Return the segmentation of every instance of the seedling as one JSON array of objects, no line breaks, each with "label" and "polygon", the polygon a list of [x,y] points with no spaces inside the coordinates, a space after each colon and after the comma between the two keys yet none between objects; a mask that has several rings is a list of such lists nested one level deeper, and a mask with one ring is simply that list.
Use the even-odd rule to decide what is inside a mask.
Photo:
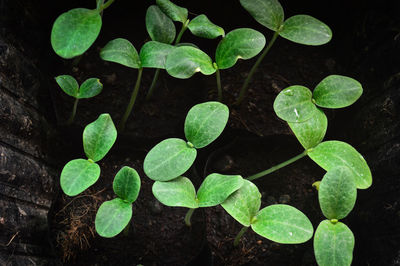
[{"label": "seedling", "polygon": [[99,79],[95,78],[90,78],[85,81],[79,87],[79,85],[75,78],[69,75],[61,75],[54,78],[63,91],[70,96],[74,97],[75,99],[71,115],[66,124],[71,124],[73,121],[76,114],[77,107],[79,99],[90,98],[98,95],[103,90],[103,86]]}]

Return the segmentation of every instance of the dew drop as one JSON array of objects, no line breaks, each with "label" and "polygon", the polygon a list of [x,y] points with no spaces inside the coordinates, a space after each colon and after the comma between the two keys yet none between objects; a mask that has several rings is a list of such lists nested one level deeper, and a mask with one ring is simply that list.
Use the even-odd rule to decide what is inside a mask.
[{"label": "dew drop", "polygon": [[299,114],[296,108],[295,107],[294,111],[297,118],[299,118]]},{"label": "dew drop", "polygon": [[286,96],[293,96],[293,91],[291,91],[290,89],[283,92]]},{"label": "dew drop", "polygon": [[289,235],[292,236],[294,234],[291,232],[289,232]]}]

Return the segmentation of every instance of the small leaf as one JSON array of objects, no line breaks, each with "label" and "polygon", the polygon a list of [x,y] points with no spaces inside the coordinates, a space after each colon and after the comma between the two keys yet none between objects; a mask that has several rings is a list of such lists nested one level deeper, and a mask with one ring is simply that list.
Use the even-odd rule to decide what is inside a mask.
[{"label": "small leaf", "polygon": [[60,183],[61,187],[65,194],[69,196],[75,196],[82,192],[95,183],[98,179],[100,175],[100,168],[98,164],[89,161],[84,159],[76,159],[67,163],[64,167],[61,173],[60,179]]},{"label": "small leaf", "polygon": [[217,47],[216,54],[216,63],[219,69],[226,69],[232,67],[236,63],[238,59],[249,59],[259,54],[264,47],[266,43],[265,37],[259,32],[255,30],[247,28],[241,28],[232,31],[227,34],[220,42]]},{"label": "small leaf", "polygon": [[355,204],[357,195],[357,190],[356,185],[354,179],[354,175],[348,167],[339,166],[328,171],[322,180],[319,187],[318,196],[321,209],[325,217],[329,219],[337,219],[337,220],[345,218],[350,212],[353,208]]},{"label": "small leaf", "polygon": [[283,22],[284,18],[284,12],[282,7],[277,0],[240,0],[241,5],[244,7],[257,22],[271,30],[276,31],[279,29]]},{"label": "small leaf", "polygon": [[174,21],[185,23],[187,19],[188,15],[188,11],[186,8],[180,7],[168,0],[156,0],[157,5],[158,5],[163,12]]},{"label": "small leaf", "polygon": [[52,28],[51,37],[51,45],[58,56],[68,59],[81,55],[91,46],[99,35],[102,24],[102,20],[99,11],[82,8],[76,8],[62,14],[56,19]]},{"label": "small leaf", "polygon": [[315,113],[317,109],[315,105],[312,101],[312,92],[307,88],[303,86],[295,85],[296,86],[291,86],[281,91],[277,96],[273,104],[274,110],[278,117],[288,122],[302,122],[306,121],[312,117]]},{"label": "small leaf", "polygon": [[317,105],[322,107],[329,108],[341,108],[346,107],[356,102],[363,92],[361,84],[357,81],[351,78],[345,76],[335,75],[330,75],[324,79],[318,84],[314,90],[313,97]]},{"label": "small leaf", "polygon": [[247,180],[243,180],[243,185],[238,190],[228,197],[229,198],[220,205],[233,217],[233,218],[246,227],[250,226],[253,218],[258,212],[260,208],[261,202],[261,195],[257,187],[251,182]]},{"label": "small leaf", "polygon": [[184,140],[175,138],[171,138],[163,141],[159,143],[151,149],[145,158],[143,166],[145,174],[151,179],[157,181],[168,181],[173,179],[183,174],[190,168],[194,161],[196,157],[197,153],[196,149],[189,146]]},{"label": "small leaf", "polygon": [[91,159],[96,162],[102,159],[108,152],[111,148],[115,142],[117,137],[117,131],[111,118],[110,114],[101,114],[98,119],[91,123],[86,126],[83,133],[83,144],[85,153],[89,159]]},{"label": "small leaf", "polygon": [[192,34],[199,37],[210,39],[214,39],[218,37],[219,36],[225,36],[225,34],[224,29],[216,25],[209,20],[206,15],[202,14],[197,16],[193,19],[189,23],[188,27]]},{"label": "small leaf", "polygon": [[191,181],[187,178],[182,176],[167,182],[156,181],[152,188],[153,194],[161,203],[167,206],[176,207],[199,208],[198,204],[196,200],[196,194],[195,189]]},{"label": "small leaf", "polygon": [[166,59],[168,55],[175,47],[171,45],[158,42],[154,41],[149,41],[143,45],[140,51],[140,58],[142,66],[142,67],[153,68],[165,69]]},{"label": "small leaf", "polygon": [[327,171],[338,166],[347,166],[353,173],[357,187],[357,188],[361,189],[365,189],[372,185],[372,176],[369,168],[365,160],[360,153],[359,153],[350,145],[344,142],[338,141],[326,141],[321,143],[314,148],[308,152],[309,157],[321,167]]},{"label": "small leaf", "polygon": [[101,93],[102,89],[103,89],[103,85],[98,78],[89,78],[91,79],[87,79],[84,83],[81,84],[77,98],[81,99],[84,98],[90,98],[95,96]]},{"label": "small leaf", "polygon": [[227,123],[229,116],[229,110],[227,106],[219,102],[205,102],[194,106],[190,109],[186,117],[184,128],[185,135],[188,141],[192,143],[195,148],[202,148],[208,145],[212,142],[221,134],[225,127]]},{"label": "small leaf", "polygon": [[123,200],[129,203],[133,203],[137,198],[139,194],[140,190],[141,183],[140,178],[136,170],[130,167],[125,166],[119,170],[114,179],[113,184],[113,189],[115,194]]},{"label": "small leaf", "polygon": [[256,216],[256,220],[251,224],[252,229],[261,236],[278,243],[287,244],[294,244],[303,243],[309,240],[313,235],[313,226],[307,217],[300,211],[292,206],[280,204],[271,205],[259,211]]},{"label": "small leaf", "polygon": [[128,224],[131,219],[132,215],[132,207],[130,203],[125,202],[119,198],[112,199],[114,200],[104,202],[100,207],[97,212],[95,220],[95,227],[98,234],[103,237],[110,238],[115,236],[121,232]]},{"label": "small leaf", "polygon": [[243,178],[239,175],[223,175],[214,173],[207,176],[203,182],[198,190],[197,197],[200,207],[209,207],[218,205],[224,202],[232,193],[236,191],[242,186],[243,182]]},{"label": "small leaf", "polygon": [[327,118],[323,111],[316,107],[316,111],[313,114],[311,118],[303,122],[289,122],[288,124],[294,133],[296,137],[305,149],[313,148],[320,143],[323,139],[326,133],[328,122]]},{"label": "small leaf", "polygon": [[176,33],[175,25],[169,17],[163,13],[159,7],[155,5],[151,5],[147,10],[145,19],[146,23],[146,28],[152,40],[163,43],[170,44],[174,41]]},{"label": "small leaf", "polygon": [[141,67],[141,63],[136,49],[127,39],[117,38],[107,43],[105,47],[100,50],[100,56],[103,60],[118,63],[128,67],[137,69]]},{"label": "small leaf", "polygon": [[196,48],[189,46],[181,46],[176,48],[168,54],[166,62],[166,69],[168,73],[172,76],[176,78],[186,79],[192,77],[195,73],[200,72],[205,75],[210,75],[216,72],[211,59],[207,54],[200,50]]},{"label": "small leaf", "polygon": [[352,260],[353,256],[353,252],[355,241],[354,236],[350,229],[344,224],[340,222],[334,224],[327,220],[321,222],[316,230],[314,238],[314,251],[317,262],[319,266],[330,266],[334,265],[343,266],[347,266],[351,265]]},{"label": "small leaf", "polygon": [[322,45],[329,42],[332,37],[332,31],[327,25],[320,21],[308,15],[296,15],[289,18],[285,21],[283,25],[283,29],[278,32],[280,36],[296,43],[307,45]]},{"label": "small leaf", "polygon": [[79,85],[75,78],[69,75],[60,75],[55,78],[56,81],[63,91],[70,96],[74,97],[76,98],[78,94],[79,90]]}]

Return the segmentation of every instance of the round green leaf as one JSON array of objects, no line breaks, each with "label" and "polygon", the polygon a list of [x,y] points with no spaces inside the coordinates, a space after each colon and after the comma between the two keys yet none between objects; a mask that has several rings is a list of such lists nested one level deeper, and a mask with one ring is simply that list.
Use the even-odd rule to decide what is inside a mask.
[{"label": "round green leaf", "polygon": [[157,181],[154,183],[152,188],[153,194],[161,203],[167,206],[176,207],[198,208],[199,206],[196,200],[196,194],[195,189],[192,183],[188,178],[181,176],[173,180],[165,182]]},{"label": "round green leaf", "polygon": [[311,118],[303,122],[288,122],[288,124],[303,147],[306,149],[312,148],[319,144],[323,139],[326,133],[327,128],[328,124],[328,121],[326,116],[322,110],[316,107],[316,111],[313,114]]},{"label": "round green leaf", "polygon": [[141,184],[140,177],[136,170],[130,167],[125,166],[119,170],[114,179],[113,184],[113,189],[115,194],[123,200],[129,203],[133,203],[137,198],[139,194]]},{"label": "round green leaf", "polygon": [[280,36],[294,42],[306,45],[322,45],[329,42],[332,37],[332,31],[327,25],[320,21],[308,15],[296,15],[289,18],[284,22],[283,27],[279,32]]},{"label": "round green leaf", "polygon": [[357,195],[357,190],[352,171],[348,167],[340,166],[328,171],[322,180],[319,186],[318,195],[320,206],[323,213],[326,218],[331,219],[337,219],[337,220],[345,218],[350,212],[353,208],[355,204]]},{"label": "round green leaf", "polygon": [[214,39],[218,37],[219,36],[225,36],[225,34],[224,29],[216,25],[209,20],[206,15],[202,14],[197,16],[193,19],[189,23],[188,27],[192,34],[199,37],[210,39]]},{"label": "round green leaf", "polygon": [[87,79],[84,83],[81,84],[77,98],[81,99],[84,98],[90,98],[95,96],[101,93],[102,89],[103,89],[103,85],[98,78],[89,78],[91,79]]},{"label": "round green leaf", "polygon": [[250,226],[253,218],[258,212],[260,208],[261,202],[261,195],[257,187],[251,182],[247,180],[243,180],[243,184],[238,190],[228,197],[221,205],[233,218],[246,227]]},{"label": "round green leaf", "polygon": [[168,181],[173,179],[181,175],[187,171],[191,166],[196,158],[197,152],[195,148],[189,146],[184,140],[175,138],[171,138],[163,141],[159,143],[151,149],[145,158],[143,166],[145,174],[151,179],[157,181]]},{"label": "round green leaf", "polygon": [[277,0],[240,0],[241,5],[247,10],[256,21],[271,30],[276,31],[279,29],[283,22],[284,18],[284,12],[282,7]]},{"label": "round green leaf", "polygon": [[345,76],[335,75],[330,75],[321,81],[315,88],[313,93],[313,97],[317,105],[322,107],[331,108],[341,108],[346,107],[356,102],[363,92],[361,84],[357,81],[351,78]]},{"label": "round green leaf", "polygon": [[169,17],[163,13],[159,7],[155,5],[151,5],[147,10],[145,19],[147,32],[149,33],[150,37],[153,41],[157,41],[163,43],[170,44],[174,41],[176,33],[175,25]]},{"label": "round green leaf", "polygon": [[140,58],[142,67],[153,68],[165,69],[166,60],[167,56],[175,47],[171,45],[158,42],[154,41],[149,41],[143,45],[140,51]]},{"label": "round green leaf", "polygon": [[105,47],[100,50],[100,56],[103,60],[118,63],[128,67],[137,69],[141,67],[141,63],[137,51],[133,45],[127,40],[122,38],[117,38],[107,43]]},{"label": "round green leaf", "polygon": [[232,193],[236,191],[242,186],[243,182],[243,178],[239,175],[223,175],[214,173],[207,176],[203,182],[198,190],[197,195],[198,202],[200,207],[208,207],[215,206],[224,202]]},{"label": "round green leaf", "polygon": [[303,243],[309,240],[313,235],[313,226],[307,217],[300,211],[292,206],[280,204],[276,204],[267,207],[259,211],[255,218],[255,221],[250,225],[255,232],[264,237],[275,242],[285,244],[294,244]]},{"label": "round green leaf", "polygon": [[225,127],[227,123],[229,116],[229,110],[227,106],[219,102],[205,102],[194,106],[190,109],[186,117],[184,128],[185,135],[187,140],[193,144],[195,148],[202,148],[208,145],[212,142],[221,134]]},{"label": "round green leaf", "polygon": [[76,98],[78,94],[79,90],[79,85],[75,78],[69,75],[60,75],[55,78],[56,81],[63,91],[70,96],[74,97]]},{"label": "round green leaf", "polygon": [[115,236],[121,232],[128,224],[131,219],[132,215],[132,207],[130,203],[125,202],[119,198],[112,199],[114,200],[104,202],[100,207],[97,212],[95,220],[95,227],[97,232],[100,236],[110,238]]},{"label": "round green leaf", "polygon": [[338,141],[326,141],[321,143],[314,148],[308,152],[309,157],[321,167],[327,171],[338,166],[344,166],[348,167],[352,171],[355,181],[357,188],[361,189],[365,189],[372,185],[372,176],[369,168],[365,160],[359,152],[350,145],[344,142]]},{"label": "round green leaf", "polygon": [[211,59],[207,54],[200,50],[191,46],[181,46],[174,49],[168,54],[166,62],[166,69],[168,73],[172,76],[176,78],[186,79],[192,77],[195,73],[200,72],[205,75],[210,75],[216,72]]},{"label": "round green leaf", "polygon": [[86,126],[83,132],[83,144],[85,153],[88,158],[96,162],[102,159],[108,152],[111,148],[115,142],[117,137],[117,131],[111,118],[110,114],[101,114],[98,119],[91,123]]},{"label": "round green leaf", "polygon": [[82,192],[95,183],[98,179],[100,175],[100,168],[98,164],[89,161],[84,159],[76,159],[67,163],[64,167],[61,173],[60,180],[60,184],[63,191],[66,195],[71,196],[75,196]]},{"label": "round green leaf", "polygon": [[353,256],[353,252],[355,241],[354,236],[351,230],[344,224],[340,222],[334,224],[326,220],[321,222],[316,230],[314,238],[314,251],[317,262],[319,266],[350,266],[352,261]]},{"label": "round green leaf", "polygon": [[277,96],[273,104],[274,110],[278,117],[288,122],[302,122],[306,121],[312,117],[315,113],[317,109],[315,105],[312,101],[312,92],[307,88],[303,86],[295,85],[296,86],[291,86],[281,91]]},{"label": "round green leaf", "polygon": [[249,59],[255,56],[260,53],[266,44],[266,40],[264,36],[259,32],[255,30],[247,28],[242,28],[231,31],[227,34],[220,42],[217,47],[216,52],[216,63],[219,69],[226,69],[232,67],[236,63],[238,59]]},{"label": "round green leaf", "polygon": [[187,19],[188,15],[188,11],[186,8],[180,7],[168,0],[156,0],[156,3],[164,13],[174,21],[185,23]]},{"label": "round green leaf", "polygon": [[83,54],[94,42],[99,35],[102,24],[102,20],[99,11],[82,8],[76,8],[62,14],[58,17],[54,23],[51,34],[51,45],[58,56],[68,59]]}]

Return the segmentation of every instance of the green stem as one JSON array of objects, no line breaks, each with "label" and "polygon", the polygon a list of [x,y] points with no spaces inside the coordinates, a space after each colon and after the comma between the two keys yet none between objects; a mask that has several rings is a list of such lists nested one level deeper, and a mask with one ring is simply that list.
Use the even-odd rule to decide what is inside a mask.
[{"label": "green stem", "polygon": [[73,107],[72,112],[69,119],[67,120],[66,124],[68,125],[72,124],[72,123],[74,120],[76,113],[77,107],[79,100],[80,99],[76,98],[75,99]]},{"label": "green stem", "polygon": [[118,129],[119,132],[123,132],[125,128],[126,122],[131,112],[136,100],[140,85],[143,69],[144,68],[139,68],[138,73],[138,74],[135,86],[130,98],[130,100],[125,112],[119,124]]},{"label": "green stem", "polygon": [[190,227],[191,225],[191,218],[193,214],[193,213],[195,210],[196,209],[193,208],[189,209],[186,215],[184,220],[186,225]]},{"label": "green stem", "polygon": [[268,169],[251,176],[246,178],[246,179],[250,181],[255,180],[259,178],[269,174],[294,162],[302,158],[307,155],[308,151],[307,149],[300,154],[286,161],[272,167]]},{"label": "green stem", "polygon": [[158,69],[156,69],[153,79],[147,94],[146,99],[147,100],[148,100],[152,97],[154,89],[158,79],[160,71],[159,67]]},{"label": "green stem", "polygon": [[187,20],[186,21],[186,22],[182,24],[182,27],[175,41],[175,45],[177,45],[180,41],[184,32],[185,32],[187,28],[190,21],[189,19]]},{"label": "green stem", "polygon": [[218,101],[221,102],[222,102],[222,90],[221,81],[220,72],[218,68],[217,67],[216,72],[217,85],[218,93]]},{"label": "green stem", "polygon": [[108,1],[100,7],[99,12],[101,12],[110,6],[115,0],[110,0]]},{"label": "green stem", "polygon": [[245,234],[249,227],[244,226],[239,232],[236,236],[234,241],[234,245],[235,247],[238,246],[240,240],[243,235]]},{"label": "green stem", "polygon": [[275,32],[271,40],[261,55],[251,69],[246,79],[245,80],[240,92],[239,96],[236,102],[236,104],[240,104],[243,100],[246,94],[248,86],[256,70],[260,64],[271,48],[275,41],[279,35],[279,30]]}]

